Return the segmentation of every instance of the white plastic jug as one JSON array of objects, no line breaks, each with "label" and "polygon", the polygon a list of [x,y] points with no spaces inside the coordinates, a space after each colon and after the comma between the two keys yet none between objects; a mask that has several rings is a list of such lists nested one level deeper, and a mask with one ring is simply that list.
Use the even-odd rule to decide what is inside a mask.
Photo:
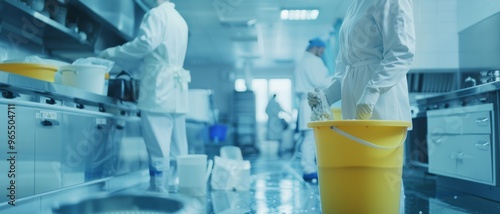
[{"label": "white plastic jug", "polygon": [[191,196],[201,196],[206,195],[207,191],[207,180],[210,174],[211,169],[212,165],[211,161],[207,161],[207,155],[203,154],[191,154],[187,155],[183,155],[177,156],[177,173],[179,180],[179,192]]}]

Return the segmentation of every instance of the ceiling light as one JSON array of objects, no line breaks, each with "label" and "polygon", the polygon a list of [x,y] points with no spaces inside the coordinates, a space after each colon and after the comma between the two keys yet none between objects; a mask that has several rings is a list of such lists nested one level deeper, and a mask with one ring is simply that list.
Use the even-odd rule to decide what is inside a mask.
[{"label": "ceiling light", "polygon": [[319,10],[315,9],[311,10],[299,9],[295,9],[291,10],[287,9],[283,9],[282,11],[281,9],[281,20],[316,20],[319,14]]}]

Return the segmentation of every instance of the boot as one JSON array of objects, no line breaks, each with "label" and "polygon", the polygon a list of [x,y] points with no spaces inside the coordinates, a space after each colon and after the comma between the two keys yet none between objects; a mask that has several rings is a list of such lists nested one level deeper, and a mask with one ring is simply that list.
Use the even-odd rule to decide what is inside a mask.
[{"label": "boot", "polygon": [[154,175],[150,175],[150,185],[148,189],[148,191],[156,192],[161,193],[167,193],[168,195],[168,192],[166,188],[166,180],[163,176],[162,173],[158,173]]}]

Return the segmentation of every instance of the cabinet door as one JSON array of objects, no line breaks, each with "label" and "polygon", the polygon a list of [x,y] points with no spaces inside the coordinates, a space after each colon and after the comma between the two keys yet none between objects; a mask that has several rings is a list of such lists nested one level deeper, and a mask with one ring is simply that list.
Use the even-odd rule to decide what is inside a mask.
[{"label": "cabinet door", "polygon": [[458,174],[463,177],[470,180],[493,185],[495,184],[493,162],[493,148],[491,140],[490,135],[461,135],[457,141],[460,142],[456,150],[458,154],[456,158],[457,164],[458,165],[457,170]]},{"label": "cabinet door", "polygon": [[427,139],[428,144],[429,166],[429,172],[441,175],[453,176],[457,176],[457,170],[456,159],[454,158],[455,152],[454,150],[457,142],[454,142],[451,138],[454,136],[446,135],[429,135]]},{"label": "cabinet door", "polygon": [[495,184],[495,172],[493,166],[493,155],[490,135],[444,135],[439,137],[430,135],[428,138],[429,158],[429,172],[441,175],[477,182],[488,184]]},{"label": "cabinet door", "polygon": [[440,115],[432,116],[428,117],[428,133],[431,134],[445,134],[443,133],[452,134],[461,134],[463,131],[465,126],[462,118],[461,115],[457,114],[443,114],[445,115]]},{"label": "cabinet door", "polygon": [[[7,119],[0,119],[0,131],[5,132],[0,135],[2,139],[0,158],[1,156],[0,167],[0,175],[5,176],[1,181],[0,186],[5,194],[0,197],[0,202],[5,202],[9,200],[9,196],[7,196],[11,190],[7,188],[15,189],[15,193],[13,192],[16,200],[25,197],[34,195],[34,133],[33,133],[35,117],[34,109],[32,109],[18,105],[8,105],[4,103],[0,103],[0,114],[6,116],[8,115],[12,117],[2,117]],[[11,135],[15,143],[10,148],[7,140]],[[16,134],[10,135],[9,136],[7,130],[14,130]],[[16,182],[11,186],[11,181]],[[10,124],[11,129],[8,129]]]},{"label": "cabinet door", "polygon": [[428,119],[428,133],[431,134],[441,133],[454,134],[487,134],[491,133],[492,108],[492,104],[483,104],[485,105],[480,105],[456,108],[444,109],[428,111],[427,113]]},{"label": "cabinet door", "polygon": [[463,120],[463,124],[467,124],[465,128],[463,133],[478,134],[487,134],[491,133],[491,120],[490,111],[485,111],[481,112],[478,112],[466,113],[462,115]]},{"label": "cabinet door", "polygon": [[37,119],[35,125],[35,193],[37,194],[61,188],[61,169],[62,145],[61,128],[62,124],[61,119],[61,113],[54,110],[42,110],[37,112]]},{"label": "cabinet door", "polygon": [[61,166],[62,174],[61,176],[62,180],[62,187],[65,187],[80,184],[85,182],[85,162],[91,155],[93,146],[92,142],[93,132],[95,128],[92,118],[81,115],[79,115],[68,113],[62,113],[63,128],[62,131],[63,143],[62,147],[63,151]]},{"label": "cabinet door", "polygon": [[90,142],[91,148],[90,155],[86,158],[85,163],[85,182],[87,182],[102,178],[105,176],[109,176],[113,174],[116,169],[116,162],[112,160],[114,160],[118,154],[117,152],[118,148],[111,138],[113,135],[114,122],[111,118],[105,117],[91,116],[91,129],[90,129],[92,133],[91,137],[87,138],[88,142]]}]

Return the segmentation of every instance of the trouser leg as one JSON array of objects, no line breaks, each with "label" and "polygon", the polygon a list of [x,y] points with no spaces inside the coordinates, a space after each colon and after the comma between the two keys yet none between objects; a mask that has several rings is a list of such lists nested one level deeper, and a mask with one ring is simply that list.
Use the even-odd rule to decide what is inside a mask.
[{"label": "trouser leg", "polygon": [[[182,155],[188,155],[188,147],[186,129],[185,114],[177,114],[173,116],[173,125],[174,123],[172,134],[172,141],[170,149],[170,160],[176,162],[177,156]],[[177,168],[175,165],[171,167],[171,176],[168,184],[172,187],[171,191],[176,191],[176,186],[178,185]]]},{"label": "trouser leg", "polygon": [[162,192],[166,192],[166,184],[168,184],[168,177],[170,165],[169,161],[170,147],[172,134],[173,124],[172,116],[168,114],[161,114],[148,112],[144,112],[141,116],[142,120],[142,131],[148,154],[150,178],[150,189]]},{"label": "trouser leg", "polygon": [[317,171],[316,158],[316,148],[313,130],[305,130],[304,133],[304,138],[301,147],[301,163],[302,169],[304,174],[316,173]]}]

